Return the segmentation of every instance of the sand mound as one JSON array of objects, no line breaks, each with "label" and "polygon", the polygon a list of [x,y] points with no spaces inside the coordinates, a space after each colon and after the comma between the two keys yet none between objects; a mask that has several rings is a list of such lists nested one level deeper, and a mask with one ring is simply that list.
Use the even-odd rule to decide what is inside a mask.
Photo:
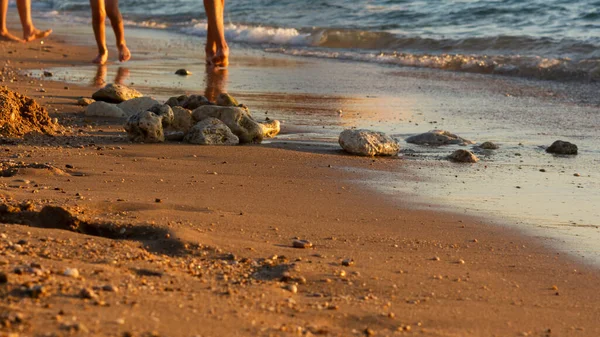
[{"label": "sand mound", "polygon": [[56,127],[45,108],[41,107],[35,100],[10,90],[6,87],[0,87],[0,136],[9,137],[20,137],[31,132],[36,132],[48,134],[53,134]]}]

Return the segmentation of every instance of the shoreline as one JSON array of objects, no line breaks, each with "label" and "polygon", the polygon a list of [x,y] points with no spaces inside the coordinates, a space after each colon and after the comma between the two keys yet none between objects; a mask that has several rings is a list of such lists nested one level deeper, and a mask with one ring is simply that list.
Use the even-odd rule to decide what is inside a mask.
[{"label": "shoreline", "polygon": [[[339,151],[311,152],[307,144],[250,146],[227,148],[197,147],[172,143],[152,145],[128,144],[118,122],[102,120],[86,120],[78,114],[82,109],[74,105],[76,96],[89,96],[94,88],[75,86],[21,77],[19,82],[9,83],[9,87],[37,99],[64,123],[73,125],[66,137],[26,141],[21,145],[4,145],[10,150],[2,157],[28,153],[32,157],[16,157],[24,161],[50,161],[57,167],[73,166],[86,176],[55,176],[26,171],[21,178],[49,188],[30,195],[32,186],[11,188],[14,179],[5,178],[3,192],[17,200],[37,200],[36,207],[47,202],[78,206],[86,219],[141,224],[168,231],[169,239],[114,240],[57,230],[8,225],[0,226],[13,243],[24,237],[29,243],[25,254],[3,255],[8,261],[1,270],[37,261],[46,269],[52,270],[57,283],[63,282],[62,296],[43,297],[40,308],[34,300],[20,299],[15,303],[25,312],[32,333],[46,327],[64,332],[63,325],[73,323],[68,317],[59,322],[49,318],[60,309],[74,316],[92,332],[106,335],[131,331],[141,334],[155,330],[164,335],[187,336],[191,332],[212,335],[256,335],[328,332],[332,335],[366,334],[368,328],[382,335],[420,333],[427,336],[541,335],[545,333],[591,336],[600,334],[594,320],[600,312],[597,289],[600,272],[546,248],[517,231],[486,224],[485,220],[438,212],[414,210],[412,201],[393,202],[388,198],[350,183],[362,175],[337,168],[345,167],[396,172],[404,163],[399,159],[368,159],[339,155]],[[61,54],[69,52],[69,64],[84,65],[86,48],[61,45],[59,37],[51,37],[45,44],[50,51],[30,50],[30,45],[15,45],[16,54],[5,54],[6,59],[26,54],[45,59],[39,66],[65,63]],[[296,294],[277,278],[257,278],[256,271],[273,270],[274,266],[295,264],[306,283],[298,282]],[[75,298],[81,287],[101,286],[107,282],[118,284],[119,293],[100,292],[110,308]],[[315,249],[301,250],[288,248],[295,235],[315,242]],[[180,254],[169,249],[175,243],[212,247]],[[70,281],[60,274],[64,268],[76,266],[86,277]],[[10,274],[9,286],[16,286],[32,276]],[[190,263],[198,264],[205,271],[202,277],[190,271]],[[350,267],[341,266],[340,261],[351,257],[357,263]],[[54,245],[38,239],[49,236],[63,243]],[[228,251],[236,256],[232,259],[221,259]],[[285,256],[267,262],[271,255]],[[259,266],[242,262],[245,257]],[[37,91],[42,83],[46,93]],[[178,323],[188,320],[186,328]],[[142,269],[161,274],[144,273]]]},{"label": "shoreline", "polygon": [[[402,193],[416,194],[418,202],[443,205],[515,227],[530,236],[542,236],[557,249],[600,266],[600,211],[593,206],[600,201],[600,177],[593,173],[600,156],[595,144],[600,139],[594,131],[594,125],[600,125],[599,109],[590,101],[595,85],[578,86],[572,83],[560,83],[415,69],[389,68],[365,64],[276,55],[236,45],[235,64],[225,71],[207,72],[201,59],[201,40],[169,31],[144,28],[130,28],[130,41],[141,56],[126,64],[102,67],[86,64],[51,67],[56,76],[73,84],[88,85],[102,78],[102,83],[120,79],[126,84],[132,84],[160,100],[183,93],[201,93],[212,99],[221,91],[230,92],[251,107],[255,118],[273,118],[283,121],[283,129],[278,141],[308,143],[317,146],[329,144],[336,146],[338,133],[347,127],[370,128],[386,132],[401,141],[403,154],[414,177],[425,176],[427,181],[411,180]],[[471,167],[446,163],[444,157],[458,146],[434,147],[413,146],[400,140],[408,136],[436,128],[445,129],[477,142],[494,141],[502,147],[497,151],[474,151],[483,161],[479,165]],[[573,139],[579,146],[581,154],[574,158],[549,157],[542,149],[556,139]],[[79,24],[66,29],[60,25],[57,32],[80,31],[74,36],[69,35],[68,41],[93,50]],[[184,66],[195,74],[185,78],[174,76],[172,72]],[[398,189],[384,187],[378,191],[390,194]],[[32,75],[43,79],[41,69]],[[354,75],[347,75],[348,68],[354,68]],[[354,77],[361,78],[356,84],[352,83]]]}]

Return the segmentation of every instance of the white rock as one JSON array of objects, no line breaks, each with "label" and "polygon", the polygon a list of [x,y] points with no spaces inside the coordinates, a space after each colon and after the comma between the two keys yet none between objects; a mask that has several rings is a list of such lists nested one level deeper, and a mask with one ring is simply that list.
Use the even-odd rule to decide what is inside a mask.
[{"label": "white rock", "polygon": [[64,272],[63,271],[63,275],[68,277],[77,278],[80,276],[78,269],[74,268],[66,268]]},{"label": "white rock", "polygon": [[365,156],[392,156],[397,155],[400,149],[399,145],[395,140],[383,133],[379,132],[361,129],[357,130],[349,129],[343,131],[340,135],[338,140],[341,147],[347,152],[358,155]]},{"label": "white rock", "polygon": [[192,144],[207,145],[237,145],[239,142],[239,138],[233,134],[229,127],[224,123],[218,119],[209,117],[199,122],[191,128],[184,138],[185,141]]},{"label": "white rock", "polygon": [[129,139],[134,142],[142,142],[151,143],[164,142],[163,117],[149,111],[145,111],[133,115],[128,119],[125,128],[128,134]]},{"label": "white rock", "polygon": [[93,99],[97,101],[103,101],[111,103],[119,103],[135,98],[143,96],[141,93],[134,89],[128,87],[124,85],[116,84],[109,84],[95,92],[92,96]]},{"label": "white rock", "polygon": [[126,117],[124,112],[117,105],[111,104],[102,101],[98,101],[91,104],[86,108],[85,112],[85,116],[94,117],[102,117],[121,118]]},{"label": "white rock", "polygon": [[140,112],[147,111],[155,105],[160,104],[158,101],[149,97],[139,97],[135,98],[122,102],[117,105],[120,109],[124,111],[126,117],[130,117],[130,116]]},{"label": "white rock", "polygon": [[270,120],[264,122],[258,123],[262,126],[263,132],[263,137],[266,138],[272,138],[276,136],[280,131],[280,122],[277,120]]},{"label": "white rock", "polygon": [[447,131],[441,130],[434,130],[421,134],[409,137],[406,140],[406,142],[411,143],[422,145],[437,146],[455,144],[465,145],[470,144],[474,144],[474,142],[467,140]]},{"label": "white rock", "polygon": [[211,105],[205,105],[195,109],[192,113],[192,117],[194,121],[201,121],[210,117],[219,119],[228,126],[235,135],[238,136],[241,143],[258,143],[262,142],[263,136],[263,127],[252,118],[248,111],[238,107],[226,107]]}]

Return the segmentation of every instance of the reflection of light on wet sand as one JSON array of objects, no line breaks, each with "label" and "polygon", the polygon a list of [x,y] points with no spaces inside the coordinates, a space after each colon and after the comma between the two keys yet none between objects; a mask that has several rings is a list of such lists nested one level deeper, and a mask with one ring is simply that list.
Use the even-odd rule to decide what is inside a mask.
[{"label": "reflection of light on wet sand", "polygon": [[205,90],[204,95],[209,101],[214,102],[219,94],[228,92],[227,91],[228,73],[228,69],[224,68],[217,68],[209,66],[206,66],[205,81]]}]

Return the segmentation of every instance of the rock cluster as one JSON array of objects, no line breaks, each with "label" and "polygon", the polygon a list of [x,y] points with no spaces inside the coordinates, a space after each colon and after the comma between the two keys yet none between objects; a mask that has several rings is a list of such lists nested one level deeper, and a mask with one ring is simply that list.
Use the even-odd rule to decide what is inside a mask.
[{"label": "rock cluster", "polygon": [[217,100],[217,104],[210,103],[205,97],[197,95],[171,97],[165,104],[161,104],[152,99],[143,97],[131,99],[113,107],[119,110],[128,117],[125,127],[130,141],[152,143],[162,142],[166,140],[185,141],[192,144],[209,145],[235,145],[241,143],[261,143],[264,138],[274,137],[280,130],[280,121],[272,120],[262,123],[255,121],[246,107],[241,107],[230,94],[220,94]]}]

